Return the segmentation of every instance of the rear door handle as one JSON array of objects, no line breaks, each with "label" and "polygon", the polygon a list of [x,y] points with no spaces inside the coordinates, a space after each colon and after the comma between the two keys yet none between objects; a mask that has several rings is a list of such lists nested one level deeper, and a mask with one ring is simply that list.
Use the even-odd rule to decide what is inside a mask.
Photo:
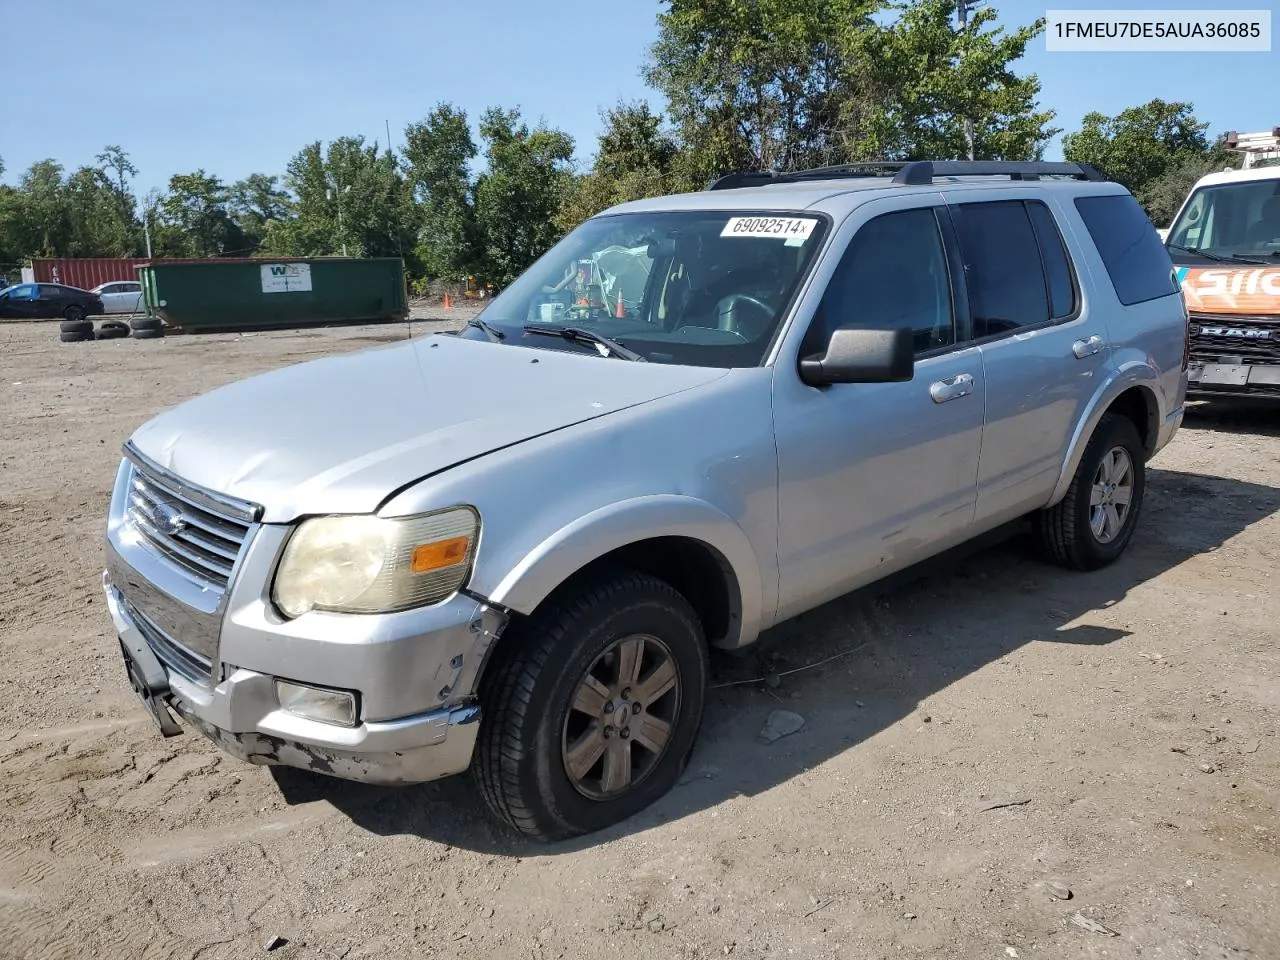
[{"label": "rear door handle", "polygon": [[1101,337],[1096,335],[1092,335],[1085,339],[1075,341],[1072,346],[1072,351],[1076,358],[1083,359],[1095,355],[1101,351],[1103,347],[1103,341]]},{"label": "rear door handle", "polygon": [[943,403],[969,394],[973,391],[974,378],[965,372],[949,379],[935,382],[930,387],[930,395],[935,403]]}]

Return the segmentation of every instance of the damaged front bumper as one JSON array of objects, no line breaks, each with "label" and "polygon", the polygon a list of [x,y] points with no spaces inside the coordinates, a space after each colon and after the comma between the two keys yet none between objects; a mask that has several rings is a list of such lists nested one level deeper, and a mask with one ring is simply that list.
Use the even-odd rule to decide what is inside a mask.
[{"label": "damaged front bumper", "polygon": [[[292,766],[359,782],[394,785],[427,782],[464,772],[469,766],[478,733],[480,712],[466,688],[455,687],[449,703],[431,711],[387,719],[361,719],[351,727],[300,717],[283,709],[276,694],[276,675],[223,663],[215,664],[216,674],[205,683],[185,676],[164,663],[123,593],[104,575],[107,604],[118,635],[130,682],[146,709],[166,736],[180,733],[174,713],[232,755],[252,764]],[[457,602],[477,609],[476,619],[449,616],[442,630],[464,636],[423,636],[419,642],[452,650],[468,637],[474,657],[496,637],[502,618],[470,598],[458,597]]]}]

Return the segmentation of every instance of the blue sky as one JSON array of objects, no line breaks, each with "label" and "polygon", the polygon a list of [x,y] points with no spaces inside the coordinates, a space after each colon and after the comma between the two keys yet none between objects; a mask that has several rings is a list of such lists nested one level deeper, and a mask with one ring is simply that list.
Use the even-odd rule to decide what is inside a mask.
[{"label": "blue sky", "polygon": [[[281,173],[288,159],[309,141],[357,133],[383,143],[387,120],[397,146],[407,123],[423,117],[438,100],[453,101],[475,118],[488,105],[519,106],[530,120],[542,118],[574,135],[584,161],[594,152],[600,109],[622,98],[658,100],[639,75],[655,30],[656,2],[617,0],[595,5],[567,0],[237,0],[40,0],[21,5],[21,15],[7,17],[2,69],[7,98],[0,152],[11,184],[35,160],[51,156],[70,168],[89,163],[107,142],[124,146],[139,169],[137,193],[200,167],[230,182],[252,172]],[[1122,54],[1047,53],[1043,36],[1033,43],[1020,69],[1041,76],[1043,104],[1058,111],[1057,125],[1072,131],[1090,109],[1110,114],[1156,97],[1191,101],[1212,132],[1267,129],[1280,123],[1274,92],[1280,53]],[[1025,24],[1054,9],[1274,8],[1275,0],[1109,0],[995,0],[1002,24]],[[1061,157],[1055,142],[1048,157]]]}]

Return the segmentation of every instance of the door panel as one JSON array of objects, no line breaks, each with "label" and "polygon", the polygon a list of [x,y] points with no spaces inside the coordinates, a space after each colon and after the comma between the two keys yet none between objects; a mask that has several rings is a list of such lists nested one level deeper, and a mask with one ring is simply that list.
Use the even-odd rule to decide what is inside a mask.
[{"label": "door panel", "polygon": [[1050,209],[1035,194],[974,202],[971,195],[953,197],[952,213],[956,224],[975,339],[979,343],[986,382],[986,417],[977,482],[976,523],[984,528],[1045,505],[1054,488],[1071,434],[1093,392],[1095,381],[1108,359],[1105,328],[1081,297],[1075,272]]},{"label": "door panel", "polygon": [[913,381],[903,383],[838,385],[818,391],[798,383],[799,390],[784,390],[774,412],[779,463],[781,604],[780,620],[907,566],[963,539],[972,518],[986,395],[980,350],[969,348],[918,362]]},{"label": "door panel", "polygon": [[[798,347],[775,367],[775,430],[779,468],[779,517],[780,617],[790,616],[920,560],[965,536],[973,513],[986,390],[979,349],[959,346],[965,328],[952,275],[950,223],[938,199],[917,196],[870,203],[844,226],[832,249],[847,243],[806,329],[794,333]],[[840,384],[817,388],[802,383],[796,370],[797,359],[824,351],[832,330],[843,327],[912,330],[917,356],[913,380],[898,383]]]}]

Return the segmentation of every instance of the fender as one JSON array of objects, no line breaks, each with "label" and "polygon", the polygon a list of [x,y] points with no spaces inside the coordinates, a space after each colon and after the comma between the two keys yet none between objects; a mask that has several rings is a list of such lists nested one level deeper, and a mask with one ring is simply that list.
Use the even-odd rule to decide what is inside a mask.
[{"label": "fender", "polygon": [[1065,496],[1087,446],[1104,414],[1121,394],[1134,387],[1141,387],[1147,402],[1149,418],[1152,408],[1156,411],[1155,419],[1149,424],[1148,457],[1152,452],[1152,445],[1157,439],[1157,429],[1161,419],[1159,407],[1159,378],[1155,370],[1148,364],[1136,359],[1119,364],[1095,393],[1072,434],[1054,491],[1046,506],[1054,506]]},{"label": "fender", "polygon": [[744,531],[722,511],[704,501],[685,496],[664,494],[628,499],[604,506],[558,529],[527,553],[508,571],[486,598],[496,605],[528,615],[561,583],[591,562],[619,548],[643,540],[667,536],[698,540],[715,550],[727,564],[736,580],[738,607],[729,632],[721,646],[732,649],[750,644],[758,636],[764,619],[762,577],[754,549]]}]

